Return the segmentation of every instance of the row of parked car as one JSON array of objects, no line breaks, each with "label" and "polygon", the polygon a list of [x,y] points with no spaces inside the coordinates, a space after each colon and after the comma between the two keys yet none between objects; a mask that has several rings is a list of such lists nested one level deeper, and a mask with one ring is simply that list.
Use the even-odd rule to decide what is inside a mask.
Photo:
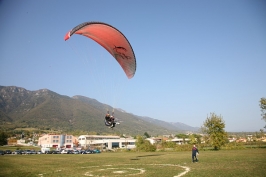
[{"label": "row of parked car", "polygon": [[97,149],[93,150],[88,149],[86,150],[64,150],[60,151],[54,150],[44,152],[47,154],[88,154],[101,153],[101,151]]},{"label": "row of parked car", "polygon": [[41,154],[41,151],[29,150],[18,150],[12,151],[8,150],[2,151],[4,150],[0,150],[0,155],[11,154]]},{"label": "row of parked car", "polygon": [[101,153],[101,151],[97,149],[93,150],[88,149],[86,150],[60,150],[62,151],[54,150],[46,151],[44,152],[32,150],[18,150],[12,151],[8,150],[2,151],[4,150],[0,150],[0,155],[10,154],[14,154],[19,155],[17,154],[23,155],[23,154],[27,155],[32,154],[88,154]]}]

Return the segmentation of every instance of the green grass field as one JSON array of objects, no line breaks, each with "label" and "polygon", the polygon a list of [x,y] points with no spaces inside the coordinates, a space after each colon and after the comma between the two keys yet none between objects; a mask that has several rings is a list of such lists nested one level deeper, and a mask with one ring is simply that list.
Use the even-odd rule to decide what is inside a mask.
[{"label": "green grass field", "polygon": [[150,177],[175,177],[179,176],[190,177],[228,177],[232,176],[249,177],[262,177],[266,176],[266,148],[256,148],[258,149],[235,150],[205,151],[200,151],[199,163],[191,163],[191,152],[187,151],[181,152],[112,152],[97,154],[88,154],[84,155],[80,154],[53,154],[31,155],[8,155],[0,156],[0,176],[6,177],[7,176],[24,177],[28,176],[39,177],[68,177],[89,176],[100,177],[127,176]]}]

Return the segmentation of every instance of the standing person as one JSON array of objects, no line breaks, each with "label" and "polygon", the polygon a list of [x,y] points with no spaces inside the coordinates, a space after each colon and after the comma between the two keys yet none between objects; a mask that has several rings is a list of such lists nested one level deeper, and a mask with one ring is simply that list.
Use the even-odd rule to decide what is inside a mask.
[{"label": "standing person", "polygon": [[192,162],[195,163],[193,162],[198,162],[197,155],[198,153],[199,155],[199,152],[196,146],[197,145],[193,145],[192,152]]}]

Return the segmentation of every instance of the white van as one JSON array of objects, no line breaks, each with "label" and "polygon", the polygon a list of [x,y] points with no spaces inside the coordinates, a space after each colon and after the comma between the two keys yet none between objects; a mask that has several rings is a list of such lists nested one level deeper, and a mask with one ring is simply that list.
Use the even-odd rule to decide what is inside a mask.
[{"label": "white van", "polygon": [[41,153],[46,154],[49,152],[50,152],[50,148],[41,148]]}]

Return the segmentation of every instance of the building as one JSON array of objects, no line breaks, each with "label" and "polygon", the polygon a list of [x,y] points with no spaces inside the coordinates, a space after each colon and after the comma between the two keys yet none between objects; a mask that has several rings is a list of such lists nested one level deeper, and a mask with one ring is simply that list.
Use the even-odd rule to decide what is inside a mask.
[{"label": "building", "polygon": [[162,139],[164,138],[147,138],[144,140],[148,140],[152,145],[155,144],[162,142]]},{"label": "building", "polygon": [[171,141],[176,143],[177,144],[181,145],[182,144],[186,144],[191,140],[187,138],[183,139],[184,138],[175,138],[171,140],[167,140],[167,141]]},{"label": "building", "polygon": [[79,145],[80,146],[83,148],[97,148],[106,149],[121,148],[125,148],[130,149],[135,148],[135,142],[136,140],[132,138],[121,138],[118,136],[99,135],[82,135],[78,137]]},{"label": "building", "polygon": [[63,135],[49,134],[45,134],[45,135],[39,138],[38,142],[38,146],[40,146],[44,148],[47,147],[60,148],[64,148],[73,149],[71,148],[75,147],[75,143],[77,142],[77,138],[72,135]]}]

